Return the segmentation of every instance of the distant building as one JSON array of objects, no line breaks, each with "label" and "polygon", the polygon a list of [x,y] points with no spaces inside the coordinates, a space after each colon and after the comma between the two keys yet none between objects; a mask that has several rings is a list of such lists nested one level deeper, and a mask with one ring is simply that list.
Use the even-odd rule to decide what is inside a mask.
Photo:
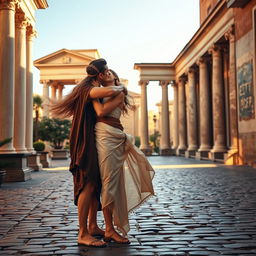
[{"label": "distant building", "polygon": [[[256,61],[256,0],[200,0],[200,26],[198,30],[172,63],[135,63],[134,68],[140,71],[140,85],[142,90],[141,99],[141,111],[143,127],[141,131],[142,137],[142,150],[150,153],[147,131],[148,127],[146,119],[147,113],[146,107],[147,103],[147,85],[149,81],[159,81],[163,91],[161,117],[164,122],[160,132],[165,138],[160,146],[163,154],[170,153],[184,156],[223,162],[227,164],[243,164],[256,165],[256,124],[255,109],[256,101],[255,97]],[[169,129],[168,100],[167,87],[171,83],[174,91],[173,114],[173,140],[172,151],[167,151],[172,147],[169,143],[171,137],[168,133]]]}]

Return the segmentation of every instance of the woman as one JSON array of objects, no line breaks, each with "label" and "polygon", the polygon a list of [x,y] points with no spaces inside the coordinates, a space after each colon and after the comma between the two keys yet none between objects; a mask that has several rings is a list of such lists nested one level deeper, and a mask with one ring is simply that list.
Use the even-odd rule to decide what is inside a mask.
[{"label": "woman", "polygon": [[96,218],[101,188],[101,182],[98,163],[97,153],[95,144],[94,129],[96,118],[92,103],[93,99],[106,97],[109,96],[113,97],[110,102],[106,102],[102,106],[102,110],[104,114],[108,113],[118,106],[122,101],[122,93],[125,88],[121,86],[103,87],[99,87],[102,82],[108,81],[111,77],[105,59],[97,59],[90,63],[86,70],[88,75],[84,80],[73,89],[73,91],[62,100],[51,106],[52,116],[73,117],[70,135],[70,153],[71,157],[70,170],[73,174],[74,186],[74,198],[75,203],[78,207],[79,226],[78,243],[89,246],[100,247],[106,246],[106,243],[93,237],[93,235],[100,235],[105,233],[97,226]]},{"label": "woman", "polygon": [[[128,214],[130,212],[144,202],[150,196],[154,195],[152,180],[154,175],[154,171],[144,155],[132,142],[132,136],[124,133],[123,128],[120,122],[120,117],[122,113],[127,113],[127,108],[133,108],[129,101],[127,96],[122,95],[123,99],[119,106],[108,114],[103,116],[103,108],[99,100],[93,100],[93,106],[98,116],[95,128],[96,144],[98,155],[102,186],[101,199],[102,206],[106,227],[104,241],[110,241],[112,240],[118,243],[127,244],[131,242],[125,237],[130,229],[129,225]],[[119,78],[112,70],[112,81],[107,81],[102,85],[106,87],[119,84]],[[115,229],[114,224],[123,235],[122,237]],[[110,99],[104,98],[103,103]]]}]

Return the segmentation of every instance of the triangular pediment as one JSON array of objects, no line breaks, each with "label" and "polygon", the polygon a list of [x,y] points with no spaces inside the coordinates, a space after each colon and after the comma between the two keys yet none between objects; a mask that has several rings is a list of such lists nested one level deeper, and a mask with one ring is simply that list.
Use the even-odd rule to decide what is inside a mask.
[{"label": "triangular pediment", "polygon": [[88,65],[91,61],[96,59],[91,56],[84,54],[85,53],[82,54],[75,50],[74,51],[72,50],[62,49],[58,51],[43,57],[39,59],[35,60],[34,64],[35,66],[46,65],[54,65],[52,66],[59,65]]}]

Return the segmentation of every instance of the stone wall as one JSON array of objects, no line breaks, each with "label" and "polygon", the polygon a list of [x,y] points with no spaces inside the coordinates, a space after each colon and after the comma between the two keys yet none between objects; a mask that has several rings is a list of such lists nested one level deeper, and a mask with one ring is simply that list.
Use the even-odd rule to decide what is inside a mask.
[{"label": "stone wall", "polygon": [[244,164],[255,165],[256,161],[255,157],[256,155],[256,121],[255,110],[256,104],[255,97],[256,93],[255,82],[255,42],[253,22],[253,7],[256,6],[255,1],[251,1],[243,8],[234,8],[235,27],[236,47],[236,56],[237,90],[238,108],[239,154],[242,158]]},{"label": "stone wall", "polygon": [[214,7],[218,1],[219,0],[200,0],[200,24],[204,23],[203,22]]},{"label": "stone wall", "polygon": [[234,14],[236,29],[236,40],[238,40],[242,37],[246,35],[252,28],[252,23],[253,19],[252,14],[252,9],[254,5],[255,7],[255,1],[251,1],[243,8],[234,8]]},{"label": "stone wall", "polygon": [[250,132],[246,133],[240,134],[239,139],[239,152],[244,164],[250,165],[256,167],[256,158],[255,160],[256,152],[256,132]]}]

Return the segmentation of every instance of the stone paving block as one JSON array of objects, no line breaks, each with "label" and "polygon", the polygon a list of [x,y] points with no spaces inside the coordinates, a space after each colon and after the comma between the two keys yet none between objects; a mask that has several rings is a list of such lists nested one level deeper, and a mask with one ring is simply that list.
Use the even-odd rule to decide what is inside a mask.
[{"label": "stone paving block", "polygon": [[[248,167],[242,171],[236,167],[218,167],[216,168],[168,169],[156,170],[154,181],[156,195],[130,216],[131,232],[128,234],[133,243],[125,248],[110,244],[109,248],[99,249],[87,248],[87,251],[81,251],[76,242],[78,229],[77,210],[73,203],[72,178],[68,172],[57,172],[49,173],[51,178],[45,180],[43,184],[33,187],[33,194],[24,182],[23,188],[12,187],[8,192],[12,200],[7,199],[4,186],[0,191],[0,203],[5,207],[0,209],[0,218],[4,217],[4,222],[0,220],[0,236],[1,240],[10,239],[12,242],[9,247],[6,240],[2,248],[10,252],[5,255],[17,255],[17,249],[25,255],[54,255],[54,249],[67,255],[113,255],[182,255],[189,256],[188,253],[200,252],[202,256],[208,251],[208,256],[217,255],[256,255],[254,244],[256,240],[256,191],[255,187],[256,181],[256,171]],[[47,251],[35,251],[29,252],[21,251],[24,246],[28,249],[35,250],[37,246]],[[174,157],[169,158],[159,158],[178,162],[187,160]],[[103,215],[98,215],[100,225],[103,225]]]},{"label": "stone paving block", "polygon": [[216,255],[220,255],[220,254],[213,251],[203,251],[197,250],[199,251],[191,251],[189,252],[189,256],[207,256]]}]

